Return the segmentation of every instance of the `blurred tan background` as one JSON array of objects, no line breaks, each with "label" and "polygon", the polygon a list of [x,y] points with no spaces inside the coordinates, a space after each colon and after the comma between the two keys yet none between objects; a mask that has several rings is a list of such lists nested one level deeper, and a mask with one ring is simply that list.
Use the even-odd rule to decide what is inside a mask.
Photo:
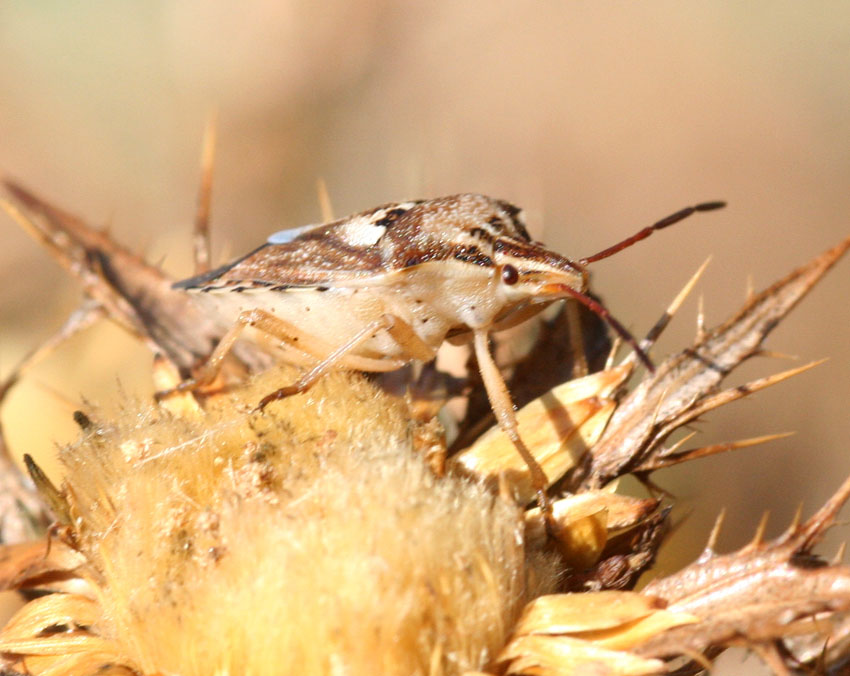
[{"label": "blurred tan background", "polygon": [[[218,108],[220,137],[212,219],[216,262],[256,246],[272,231],[319,220],[315,179],[325,178],[338,215],[409,197],[479,190],[525,206],[534,233],[568,255],[587,256],[662,216],[693,202],[726,198],[729,209],[695,218],[594,267],[594,286],[617,316],[637,333],[645,331],[696,267],[709,255],[714,258],[700,287],[709,325],[721,321],[742,302],[749,276],[759,289],[850,233],[850,5],[840,3],[549,2],[255,1],[241,4],[217,1],[83,3],[6,0],[0,4],[0,170],[95,223],[108,225],[119,240],[159,261],[177,277],[190,274],[190,238],[203,122],[209,110]],[[720,505],[731,509],[721,544],[727,549],[745,542],[763,509],[772,511],[771,533],[779,531],[801,501],[809,514],[850,471],[850,345],[850,262],[845,261],[769,339],[768,347],[806,360],[830,357],[827,365],[710,417],[699,440],[706,443],[789,430],[797,436],[748,451],[704,461],[655,477],[680,497],[680,515],[691,514],[675,540],[679,557],[694,558]],[[80,397],[102,402],[120,391],[145,394],[150,357],[110,327],[99,326],[74,340],[35,371],[12,395],[2,417],[13,453],[46,454],[74,433],[69,411]],[[25,352],[56,329],[79,301],[79,289],[4,215],[0,219],[0,372],[5,373]],[[697,300],[691,299],[655,355],[680,346],[693,334]],[[760,359],[745,367],[735,382],[793,365]]]}]

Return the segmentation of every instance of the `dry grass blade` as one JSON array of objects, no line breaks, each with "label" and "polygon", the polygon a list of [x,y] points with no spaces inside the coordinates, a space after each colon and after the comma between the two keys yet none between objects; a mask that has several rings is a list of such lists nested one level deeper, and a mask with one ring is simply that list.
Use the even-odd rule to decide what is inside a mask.
[{"label": "dry grass blade", "polygon": [[762,342],[770,332],[840,258],[850,247],[850,237],[827,251],[754,297],[732,318],[707,332],[698,343],[667,359],[624,399],[612,418],[602,439],[594,448],[586,466],[571,478],[571,484],[591,488],[598,487],[650,460],[671,430],[671,423],[679,424],[689,419],[689,411],[698,410],[707,397],[711,396],[725,376],[743,361],[757,353]]}]

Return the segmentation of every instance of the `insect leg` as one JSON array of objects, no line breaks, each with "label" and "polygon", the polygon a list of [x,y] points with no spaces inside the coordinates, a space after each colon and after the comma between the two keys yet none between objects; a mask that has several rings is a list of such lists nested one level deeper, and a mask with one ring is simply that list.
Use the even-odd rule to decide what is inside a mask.
[{"label": "insect leg", "polygon": [[[358,332],[347,342],[329,354],[319,363],[292,385],[280,389],[268,395],[261,400],[258,407],[261,410],[270,403],[307,390],[320,378],[333,368],[345,362],[352,352],[367,340],[371,339],[377,331],[386,330],[410,358],[429,360],[434,357],[435,351],[422,341],[406,321],[394,315],[384,314],[382,317],[370,323]],[[404,364],[390,360],[383,360],[383,371],[386,367],[397,368]]]},{"label": "insect leg", "polygon": [[245,328],[252,326],[320,359],[331,351],[331,347],[322,341],[315,339],[272,314],[260,309],[241,312],[235,323],[222,337],[211,354],[193,377],[168,390],[157,392],[154,397],[158,400],[178,392],[190,391],[212,383],[219,373],[226,357]]},{"label": "insect leg", "polygon": [[581,317],[578,304],[572,301],[567,301],[563,311],[566,313],[570,348],[572,359],[572,378],[577,378],[585,376],[589,373],[589,369],[585,352],[585,346],[582,327]]},{"label": "insect leg", "polygon": [[530,473],[532,484],[537,493],[538,504],[545,515],[551,515],[551,505],[546,490],[549,482],[545,472],[521,439],[512,401],[504,380],[490,352],[488,331],[477,329],[474,333],[474,348],[484,386],[500,427],[512,442],[520,455],[527,465]]},{"label": "insect leg", "polygon": [[403,349],[405,354],[411,358],[426,362],[434,358],[437,352],[420,338],[408,322],[395,315],[389,314],[385,314],[382,319],[386,323],[385,328],[399,346]]}]

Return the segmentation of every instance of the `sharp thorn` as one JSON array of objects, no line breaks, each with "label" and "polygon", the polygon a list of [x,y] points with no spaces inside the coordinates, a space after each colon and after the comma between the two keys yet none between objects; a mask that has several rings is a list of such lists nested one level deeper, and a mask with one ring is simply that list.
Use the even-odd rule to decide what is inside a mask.
[{"label": "sharp thorn", "polygon": [[316,187],[321,216],[324,223],[329,223],[334,221],[334,212],[328,189],[326,182],[323,178],[319,177],[316,181]]},{"label": "sharp thorn", "polygon": [[707,555],[713,555],[716,550],[717,543],[719,539],[720,532],[726,517],[726,509],[722,508],[719,512],[711,531],[704,551],[701,559]]}]

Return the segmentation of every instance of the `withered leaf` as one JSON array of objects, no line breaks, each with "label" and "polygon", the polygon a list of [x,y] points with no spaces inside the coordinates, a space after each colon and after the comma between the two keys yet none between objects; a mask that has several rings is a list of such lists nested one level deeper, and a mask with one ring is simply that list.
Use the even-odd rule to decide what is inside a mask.
[{"label": "withered leaf", "polygon": [[651,467],[654,455],[662,451],[662,444],[671,432],[716,406],[752,392],[747,386],[738,387],[726,396],[715,396],[721,382],[729,372],[748,358],[758,353],[761,344],[768,334],[842,256],[850,246],[848,238],[750,299],[738,313],[724,323],[706,332],[696,344],[664,360],[654,374],[650,374],[620,403],[599,443],[589,453],[584,465],[570,476],[569,485],[596,488],[625,473]]},{"label": "withered leaf", "polygon": [[777,539],[766,543],[757,538],[743,549],[728,555],[715,555],[711,542],[698,561],[672,575],[652,582],[642,592],[666,600],[670,611],[690,613],[702,618],[699,623],[675,628],[651,639],[634,650],[646,656],[668,656],[701,653],[709,649],[734,644],[752,645],[779,640],[809,628],[809,633],[817,631],[817,626],[798,623],[817,615],[850,609],[850,566],[826,563],[811,551],[835,519],[839,510],[850,495],[850,478],[821,509],[803,524],[794,524]]},{"label": "withered leaf", "polygon": [[[164,355],[185,374],[209,353],[223,330],[210,315],[197,307],[185,293],[171,288],[172,280],[157,267],[149,264],[113,240],[108,233],[91,227],[78,217],[55,206],[14,182],[7,180],[3,183],[23,212],[10,203],[4,203],[5,210],[50,252],[57,261],[82,283],[85,293],[103,306],[110,318],[138,337],[156,353]],[[261,352],[245,343],[238,348],[238,358],[253,368],[267,366],[269,362]]]}]

